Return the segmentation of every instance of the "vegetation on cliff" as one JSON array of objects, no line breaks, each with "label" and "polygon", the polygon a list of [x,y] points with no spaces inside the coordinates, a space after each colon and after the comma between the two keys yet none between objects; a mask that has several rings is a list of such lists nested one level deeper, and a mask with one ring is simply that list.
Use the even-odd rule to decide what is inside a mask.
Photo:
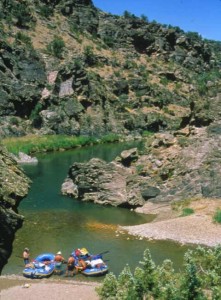
[{"label": "vegetation on cliff", "polygon": [[0,90],[0,134],[4,137],[39,133],[41,135],[50,134],[100,136],[111,133],[120,134],[141,133],[146,130],[152,131],[180,129],[188,124],[202,126],[210,124],[217,116],[213,106],[213,100],[220,88],[220,42],[204,40],[198,33],[185,32],[180,28],[149,22],[147,16],[139,18],[127,12],[121,17],[108,14],[96,9],[91,1],[80,0],[70,1],[63,0],[53,1],[10,0],[0,2],[0,30],[1,34],[0,47],[0,73],[1,77]]}]

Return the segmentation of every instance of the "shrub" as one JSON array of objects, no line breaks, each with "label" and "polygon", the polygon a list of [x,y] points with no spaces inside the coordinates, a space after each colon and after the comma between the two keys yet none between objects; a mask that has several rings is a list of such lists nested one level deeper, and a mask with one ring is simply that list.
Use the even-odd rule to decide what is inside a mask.
[{"label": "shrub", "polygon": [[116,276],[112,273],[108,273],[105,278],[101,287],[97,288],[97,291],[101,299],[113,300],[116,299],[117,284],[117,280]]},{"label": "shrub", "polygon": [[18,44],[23,43],[30,47],[32,47],[32,43],[31,38],[20,31],[16,33],[15,38],[15,42]]},{"label": "shrub", "polygon": [[41,118],[39,114],[40,112],[43,108],[43,107],[42,103],[38,102],[40,103],[37,103],[35,107],[32,111],[30,116],[30,120],[32,120],[33,126],[36,127],[40,126],[41,122]]},{"label": "shrub", "polygon": [[85,46],[84,49],[85,62],[90,66],[95,65],[96,63],[96,57],[93,51],[93,47],[91,46]]},{"label": "shrub", "polygon": [[53,8],[48,5],[44,5],[40,7],[40,11],[39,12],[42,17],[48,18],[53,15]]},{"label": "shrub", "polygon": [[134,19],[137,18],[135,15],[126,10],[125,10],[123,14],[124,18]]},{"label": "shrub", "polygon": [[65,46],[65,44],[62,38],[57,36],[54,36],[54,38],[52,42],[51,41],[47,47],[47,51],[51,54],[58,58],[62,58],[62,56]]},{"label": "shrub", "polygon": [[31,21],[33,21],[33,19],[32,14],[28,5],[24,3],[18,3],[16,4],[15,4],[12,10],[12,13],[13,15],[16,19],[16,25],[20,27],[29,27]]},{"label": "shrub", "polygon": [[213,218],[213,219],[216,223],[220,223],[221,225],[221,209],[217,209]]},{"label": "shrub", "polygon": [[142,137],[151,137],[153,134],[153,132],[146,130],[145,129],[142,133]]},{"label": "shrub", "polygon": [[110,36],[106,35],[108,36],[104,36],[103,38],[103,42],[109,47],[113,47],[115,42],[114,37]]},{"label": "shrub", "polygon": [[190,215],[194,213],[194,210],[191,208],[183,208],[181,216],[186,216]]},{"label": "shrub", "polygon": [[140,17],[143,21],[148,22],[148,17],[146,15],[142,14],[141,15]]}]

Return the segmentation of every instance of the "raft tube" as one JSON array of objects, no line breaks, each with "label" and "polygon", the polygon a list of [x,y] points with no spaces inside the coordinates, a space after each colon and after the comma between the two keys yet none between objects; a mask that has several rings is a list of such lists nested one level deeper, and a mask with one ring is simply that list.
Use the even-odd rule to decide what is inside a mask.
[{"label": "raft tube", "polygon": [[100,276],[105,275],[108,271],[108,267],[105,263],[101,258],[100,258],[89,261],[86,261],[87,265],[86,269],[82,270],[81,273],[86,276]]},{"label": "raft tube", "polygon": [[25,266],[25,267],[23,271],[23,276],[29,278],[35,279],[46,278],[52,275],[54,271],[55,267],[55,265],[54,261],[55,255],[51,253],[43,253],[36,257],[34,261],[31,263]]}]

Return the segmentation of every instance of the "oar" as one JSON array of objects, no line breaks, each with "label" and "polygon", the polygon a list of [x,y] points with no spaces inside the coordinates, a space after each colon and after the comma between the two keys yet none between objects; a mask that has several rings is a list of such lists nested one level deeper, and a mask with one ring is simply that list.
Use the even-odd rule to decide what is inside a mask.
[{"label": "oar", "polygon": [[110,252],[109,250],[102,252],[96,255],[102,255],[106,254]]}]

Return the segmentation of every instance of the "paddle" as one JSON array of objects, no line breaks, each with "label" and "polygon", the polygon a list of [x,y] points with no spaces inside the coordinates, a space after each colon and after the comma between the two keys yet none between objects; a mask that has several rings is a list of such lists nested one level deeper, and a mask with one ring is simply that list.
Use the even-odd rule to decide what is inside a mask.
[{"label": "paddle", "polygon": [[96,255],[102,255],[106,254],[110,252],[109,250],[102,252]]}]

